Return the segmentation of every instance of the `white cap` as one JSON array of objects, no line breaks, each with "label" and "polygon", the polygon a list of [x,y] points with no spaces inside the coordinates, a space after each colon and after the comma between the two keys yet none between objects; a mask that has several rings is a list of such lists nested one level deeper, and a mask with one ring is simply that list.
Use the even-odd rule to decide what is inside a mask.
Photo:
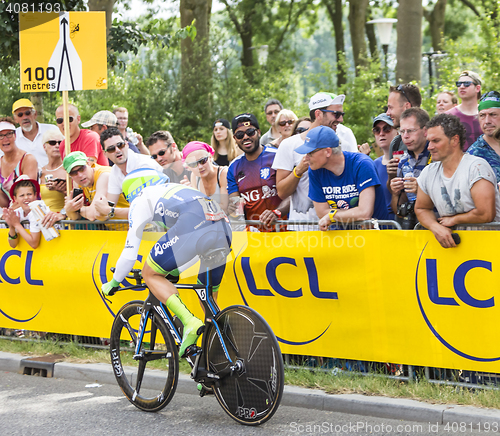
[{"label": "white cap", "polygon": [[5,130],[9,130],[14,131],[16,130],[15,126],[11,123],[6,121],[2,121],[1,123],[0,121],[0,131]]},{"label": "white cap", "polygon": [[322,108],[324,108],[333,104],[338,105],[343,105],[345,99],[345,95],[341,94],[342,95],[337,95],[332,93],[326,92],[320,92],[311,97],[309,104],[309,109],[312,110]]}]

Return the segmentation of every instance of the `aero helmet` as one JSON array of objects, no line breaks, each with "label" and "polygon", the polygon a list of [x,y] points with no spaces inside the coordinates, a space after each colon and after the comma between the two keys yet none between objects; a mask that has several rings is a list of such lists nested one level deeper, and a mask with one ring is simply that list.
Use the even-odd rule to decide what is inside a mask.
[{"label": "aero helmet", "polygon": [[126,176],[122,184],[122,190],[128,202],[131,203],[141,192],[145,188],[149,186],[159,185],[168,183],[170,181],[169,177],[164,174],[153,169],[145,168],[138,169],[131,172]]}]

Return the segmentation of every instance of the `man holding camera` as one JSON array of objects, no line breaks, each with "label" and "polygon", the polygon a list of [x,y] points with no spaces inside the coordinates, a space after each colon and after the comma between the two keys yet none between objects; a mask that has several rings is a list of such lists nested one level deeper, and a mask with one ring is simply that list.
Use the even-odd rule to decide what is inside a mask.
[{"label": "man holding camera", "polygon": [[403,229],[413,229],[418,221],[415,214],[414,207],[416,199],[417,189],[417,178],[425,167],[430,163],[431,157],[428,148],[428,142],[426,136],[426,124],[430,118],[426,111],[417,107],[407,108],[401,115],[400,120],[400,134],[403,142],[408,150],[399,161],[396,177],[391,180],[390,184],[392,195],[391,208],[397,215],[396,219],[401,225]]},{"label": "man holding camera", "polygon": [[[63,163],[64,169],[71,177],[75,188],[65,202],[65,210],[68,217],[73,220],[84,218],[90,221],[101,220],[107,220],[109,216],[99,214],[94,201],[95,198],[106,197],[111,167],[95,164],[92,168],[88,162],[88,157],[82,151],[76,151],[69,154],[64,158]],[[124,197],[120,196],[116,207],[121,208],[128,208],[128,204]]]}]

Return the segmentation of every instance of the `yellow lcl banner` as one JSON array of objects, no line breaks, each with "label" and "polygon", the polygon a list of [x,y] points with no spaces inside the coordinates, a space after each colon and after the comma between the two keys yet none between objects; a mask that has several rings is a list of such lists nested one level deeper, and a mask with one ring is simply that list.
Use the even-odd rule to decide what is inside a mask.
[{"label": "yellow lcl banner", "polygon": [[20,64],[21,92],[65,91],[99,89],[107,89],[107,60],[105,12],[67,12],[62,14],[52,13],[20,13]]},{"label": "yellow lcl banner", "polygon": [[[278,338],[284,353],[332,357],[484,371],[500,372],[499,318],[499,263],[495,240],[500,240],[500,232],[478,231],[460,232],[462,243],[455,249],[443,249],[429,231],[361,231],[295,232],[268,234],[237,232],[233,234],[233,251],[227,265],[219,297],[220,308],[235,304],[245,304],[255,309],[268,321]],[[147,292],[122,292],[111,298],[112,304],[105,301],[99,293],[100,285],[111,278],[110,267],[115,265],[125,242],[125,233],[108,231],[62,231],[60,237],[31,250],[23,240],[14,251],[8,246],[6,229],[0,235],[3,254],[0,259],[0,327],[103,337],[108,337],[114,315],[129,300],[144,300]],[[136,266],[140,267],[148,252],[162,234],[146,232]],[[195,292],[182,290],[180,295],[193,312],[202,316]],[[197,271],[197,265],[182,273],[182,283],[195,283]]]}]

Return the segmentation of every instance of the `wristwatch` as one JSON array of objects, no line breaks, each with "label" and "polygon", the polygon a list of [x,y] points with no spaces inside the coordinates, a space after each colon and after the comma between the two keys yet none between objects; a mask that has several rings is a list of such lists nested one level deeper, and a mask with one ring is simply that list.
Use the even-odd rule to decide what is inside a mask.
[{"label": "wristwatch", "polygon": [[108,214],[108,218],[113,218],[115,215],[115,207],[113,206],[111,206],[111,209],[109,213]]},{"label": "wristwatch", "polygon": [[279,219],[281,219],[282,213],[281,215],[281,211],[280,211],[276,209],[276,210],[271,211],[276,215],[276,217]]}]

